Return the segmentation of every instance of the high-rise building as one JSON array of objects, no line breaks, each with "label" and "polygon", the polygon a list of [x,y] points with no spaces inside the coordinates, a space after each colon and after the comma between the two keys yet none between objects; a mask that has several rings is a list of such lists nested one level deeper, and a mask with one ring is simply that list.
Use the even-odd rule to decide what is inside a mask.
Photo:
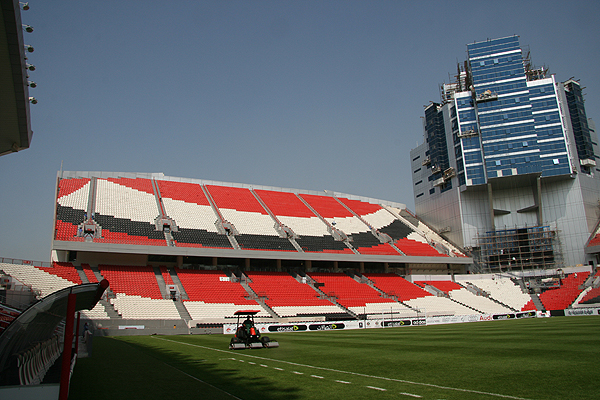
[{"label": "high-rise building", "polygon": [[425,109],[424,126],[424,143],[411,151],[416,214],[457,244],[473,251],[477,269],[492,270],[550,268],[598,262],[597,255],[585,254],[585,244],[596,227],[600,214],[600,170],[596,164],[598,141],[592,121],[587,118],[580,83],[573,79],[560,83],[544,68],[533,67],[528,52],[521,48],[518,35],[467,44],[467,60],[458,66],[455,80],[441,86],[441,102],[429,104]]}]

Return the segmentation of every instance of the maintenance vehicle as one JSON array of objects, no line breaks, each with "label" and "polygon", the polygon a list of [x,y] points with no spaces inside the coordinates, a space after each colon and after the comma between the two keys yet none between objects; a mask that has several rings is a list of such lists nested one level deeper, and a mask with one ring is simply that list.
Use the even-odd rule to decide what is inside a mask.
[{"label": "maintenance vehicle", "polygon": [[[231,340],[229,346],[230,350],[246,349],[269,348],[279,347],[279,343],[275,340],[271,339],[267,336],[262,336],[254,323],[254,316],[261,311],[255,310],[241,310],[235,312],[234,315],[237,316],[236,331],[235,335]],[[245,318],[242,323],[239,321],[243,318]]]}]

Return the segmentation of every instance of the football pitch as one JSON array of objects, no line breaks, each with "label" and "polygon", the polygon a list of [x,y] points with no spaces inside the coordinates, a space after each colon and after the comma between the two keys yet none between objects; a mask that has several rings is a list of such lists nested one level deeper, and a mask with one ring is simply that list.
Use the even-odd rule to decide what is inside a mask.
[{"label": "football pitch", "polygon": [[280,348],[228,351],[230,335],[136,336],[98,337],[94,339],[92,357],[78,360],[71,382],[70,399],[241,399],[245,400],[298,399],[499,399],[598,399],[600,390],[600,317],[559,317],[396,328],[268,334],[280,343]]}]

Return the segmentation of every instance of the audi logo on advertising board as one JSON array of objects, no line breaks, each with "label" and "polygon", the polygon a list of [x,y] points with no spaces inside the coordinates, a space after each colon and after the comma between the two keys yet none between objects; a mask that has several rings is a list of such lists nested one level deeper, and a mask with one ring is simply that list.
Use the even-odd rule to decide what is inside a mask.
[{"label": "audi logo on advertising board", "polygon": [[383,321],[382,325],[384,326],[382,327],[396,327],[409,326],[426,325],[426,320],[424,319],[415,319],[413,320],[407,319],[405,320],[401,320]]}]

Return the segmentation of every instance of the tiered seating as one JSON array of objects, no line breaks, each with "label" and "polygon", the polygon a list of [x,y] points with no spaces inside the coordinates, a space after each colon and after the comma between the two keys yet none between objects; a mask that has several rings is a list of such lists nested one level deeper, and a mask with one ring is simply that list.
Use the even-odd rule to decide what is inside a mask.
[{"label": "tiered seating", "polygon": [[[372,204],[359,201],[340,198],[341,201],[364,219],[367,223],[380,232],[388,235],[394,240],[394,244],[405,254],[411,256],[445,256],[432,247],[423,236],[413,230],[410,226],[408,222],[400,220],[379,205]],[[395,209],[399,215],[401,210]]]},{"label": "tiered seating", "polygon": [[[84,209],[87,204],[87,199],[89,190],[89,186],[90,178],[67,178],[65,179],[60,179],[58,187],[58,198],[64,198],[74,193],[79,192],[76,196],[71,198],[69,205],[75,208]],[[80,193],[83,192],[84,194]]]},{"label": "tiered seating", "polygon": [[516,285],[513,281],[508,278],[496,277],[488,277],[472,275],[464,275],[466,276],[455,275],[457,280],[463,279],[464,284],[471,284],[484,291],[489,293],[490,297],[499,301],[514,309],[521,311],[526,311],[523,309],[529,302],[533,303],[529,294],[523,292],[520,286]]},{"label": "tiered seating", "polygon": [[511,309],[497,303],[486,297],[477,295],[464,288],[453,290],[449,293],[451,298],[461,303],[472,307],[481,312],[491,314],[499,314],[512,312]]},{"label": "tiered seating", "polygon": [[592,239],[589,241],[588,246],[589,247],[596,246],[600,245],[600,227],[599,227]]},{"label": "tiered seating", "polygon": [[96,306],[91,310],[82,310],[81,313],[81,317],[84,318],[96,320],[99,319],[110,319],[103,305],[100,302],[96,304]]},{"label": "tiered seating", "polygon": [[65,222],[64,220],[68,220],[77,221],[75,220],[83,221],[84,215],[83,210],[61,210],[61,206],[57,206],[57,216],[55,228],[55,240],[72,241],[76,241],[83,242],[85,238],[81,237],[77,237],[78,227],[76,223]]},{"label": "tiered seating", "polygon": [[19,310],[0,304],[0,336],[2,333],[11,322],[21,314]]},{"label": "tiered seating", "polygon": [[161,272],[161,274],[164,280],[166,285],[173,285],[174,283],[170,274],[165,266],[160,266],[159,268]]},{"label": "tiered seating", "polygon": [[204,320],[221,321],[228,317],[232,317],[235,311],[247,309],[253,309],[262,311],[256,316],[267,317],[271,316],[255,301],[247,299],[249,295],[240,284],[229,281],[227,276],[221,271],[190,270],[177,268],[176,272],[183,286],[190,299],[183,302],[193,320]]},{"label": "tiered seating", "polygon": [[104,278],[109,281],[111,290],[116,293],[126,294],[132,296],[137,296],[155,299],[163,299],[155,274],[152,267],[144,266],[118,266],[100,265],[99,269]]},{"label": "tiered seating", "polygon": [[[237,244],[222,231],[220,218],[234,225],[236,231],[235,240],[242,250],[298,252],[298,244],[305,252],[354,254],[399,256],[404,254],[422,256],[441,256],[419,232],[415,232],[406,222],[384,206],[367,202],[336,197],[252,189],[220,185],[208,185],[159,179],[112,177],[99,177],[92,179],[66,178],[59,182],[55,240],[86,241],[144,246],[161,246],[174,245],[178,247],[212,248],[232,250]],[[88,211],[102,230],[102,237],[84,237],[78,229]],[[175,221],[176,227],[170,236],[156,229],[155,221],[161,212]],[[350,242],[343,241],[329,229],[328,224],[349,236]],[[394,242],[382,244],[376,230],[391,236]],[[295,242],[287,237],[285,229],[279,225],[289,227],[294,233]],[[88,209],[88,204],[95,204],[93,211]],[[397,245],[404,249],[401,255]]]},{"label": "tiered seating", "polygon": [[581,305],[597,305],[600,301],[600,287],[596,287],[598,288],[591,288],[579,302],[578,304]]},{"label": "tiered seating", "polygon": [[359,201],[340,198],[339,201],[332,197],[327,196],[305,195],[300,196],[308,203],[326,220],[333,226],[348,235],[351,235],[352,245],[362,254],[375,254],[400,255],[396,250],[386,243],[381,243],[378,238],[373,235],[371,228],[362,221],[345,207],[341,204],[349,204],[363,212],[379,209],[381,210],[381,206],[374,204],[366,203]]},{"label": "tiered seating", "polygon": [[302,248],[306,252],[346,253],[351,254],[352,252],[343,242],[334,240],[327,230],[327,225],[308,208],[296,194],[285,192],[279,192],[264,190],[255,190],[256,193],[280,222],[291,229],[299,236],[296,241]]},{"label": "tiered seating", "polygon": [[82,284],[82,281],[75,267],[71,263],[65,262],[53,262],[51,267],[41,267],[43,266],[35,267],[41,269],[41,270],[65,279],[76,284]]},{"label": "tiered seating", "polygon": [[425,285],[429,285],[434,287],[442,291],[448,295],[450,291],[462,289],[460,285],[452,281],[448,280],[441,280],[439,281],[416,281],[415,283],[421,287],[425,287]]},{"label": "tiered seating", "polygon": [[445,254],[441,254],[434,248],[427,243],[422,237],[415,233],[413,233],[407,238],[397,240],[395,244],[402,252],[408,256],[434,256],[432,257],[448,256]]},{"label": "tiered seating", "polygon": [[397,219],[389,212],[380,206],[376,204],[367,203],[355,200],[351,200],[340,198],[339,200],[343,202],[346,206],[350,208],[356,213],[372,227],[377,230],[388,235],[395,240],[406,238],[410,234],[414,231],[408,226]]},{"label": "tiered seating", "polygon": [[537,311],[537,308],[533,300],[529,300],[521,309],[521,311]]},{"label": "tiered seating", "polygon": [[83,241],[83,238],[77,238],[77,225],[83,222],[89,195],[89,178],[74,178],[70,179],[60,179],[58,186],[58,192],[56,214],[55,240]]},{"label": "tiered seating", "polygon": [[326,295],[336,297],[339,304],[349,309],[358,314],[367,313],[379,313],[383,310],[387,311],[394,310],[398,310],[395,312],[405,311],[406,307],[389,298],[382,298],[378,291],[366,284],[362,284],[342,273],[309,273],[310,277],[316,281],[325,285],[320,288]]},{"label": "tiered seating", "polygon": [[287,273],[281,272],[246,272],[246,275],[252,280],[249,284],[256,294],[260,296],[266,296],[265,303],[275,311],[280,317],[288,317],[304,315],[319,315],[336,314],[342,312],[340,308],[329,301],[319,298],[319,293],[307,284],[303,284],[299,282]]},{"label": "tiered seating", "polygon": [[[600,287],[596,287],[591,286],[586,289],[584,294],[579,301],[576,306],[583,307],[593,305],[597,305],[600,301]],[[593,278],[592,285],[596,286],[599,281],[600,283],[600,269],[595,274]]]},{"label": "tiered seating", "polygon": [[90,283],[94,283],[98,282],[98,280],[91,268],[88,264],[82,264],[82,268],[87,278]]},{"label": "tiered seating", "polygon": [[[372,228],[380,231],[394,221],[395,217],[390,213],[377,204],[369,203],[357,200],[352,200],[344,198],[338,198],[345,206],[349,208],[358,215]],[[399,255],[397,251],[388,244],[380,244],[379,240],[373,241],[373,235],[367,236],[368,243],[364,243],[362,238],[367,233],[361,233],[358,239],[355,234],[352,235],[353,239],[353,246],[358,249],[361,254],[376,254]]]},{"label": "tiered seating", "polygon": [[22,265],[0,263],[0,270],[3,270],[4,272],[40,293],[40,297],[44,297],[59,290],[78,284],[33,266],[24,264]]},{"label": "tiered seating", "polygon": [[256,303],[253,305],[248,305],[244,307],[233,303],[206,303],[202,301],[185,301],[184,304],[192,320],[216,323],[230,322],[235,321],[232,318],[235,312],[242,310],[255,310],[260,312],[254,316],[261,318],[271,318],[271,315],[264,311],[262,307]]},{"label": "tiered seating", "polygon": [[[387,234],[395,240],[395,245],[405,254],[409,256],[447,256],[446,254],[442,254],[429,244],[426,237],[416,231],[412,228],[412,224],[405,218],[400,215],[406,214],[406,211],[390,207],[401,219],[396,219],[390,224],[379,229],[380,232]],[[420,231],[424,231],[441,240],[440,236],[433,232],[425,225],[421,223],[412,216],[411,221],[417,224]]]},{"label": "tiered seating", "polygon": [[94,242],[160,246],[167,246],[163,232],[157,230],[154,221],[159,214],[155,197],[153,193],[151,181],[147,179],[108,178],[108,179],[97,179],[95,220],[102,228],[102,239],[94,239]]},{"label": "tiered seating", "polygon": [[181,269],[177,268],[176,273],[189,297],[189,301],[204,301],[210,303],[232,303],[244,306],[253,305],[258,305],[255,301],[246,299],[249,295],[241,285],[230,281],[226,274],[221,271]]},{"label": "tiered seating", "polygon": [[118,178],[107,178],[106,180],[113,183],[137,190],[137,191],[146,193],[154,196],[154,192],[152,187],[152,183],[150,179],[138,178],[130,179],[132,178],[125,178],[122,177]]},{"label": "tiered seating", "polygon": [[420,297],[432,296],[433,295],[422,288],[395,274],[387,273],[365,273],[364,275],[373,282],[376,287],[391,296],[397,296],[398,300],[403,302]]},{"label": "tiered seating", "polygon": [[117,312],[125,319],[179,319],[181,318],[177,309],[172,300],[150,298],[133,295],[128,295],[121,293],[117,293],[115,298],[110,300]]},{"label": "tiered seating", "polygon": [[[75,285],[83,284],[76,269],[71,263],[59,263],[55,262],[52,267],[47,267],[24,265],[0,264],[0,269],[31,288],[40,291],[40,296],[44,297],[56,291]],[[109,318],[103,306],[99,302],[93,310],[81,310],[82,316],[92,319],[107,319]]]},{"label": "tiered seating", "polygon": [[[450,299],[468,306],[480,312],[492,314],[497,313],[506,313],[512,311],[508,308],[501,305],[487,298],[476,295],[464,288],[459,284],[449,280],[441,280],[437,281],[420,281],[414,282],[423,287],[426,285],[432,286],[448,295]],[[475,313],[472,309],[468,314],[473,314]]]},{"label": "tiered seating", "polygon": [[334,197],[317,195],[301,194],[300,197],[306,201],[311,207],[331,225],[339,229],[347,234],[351,234],[355,232],[368,232],[369,228],[358,218],[339,203]]},{"label": "tiered seating", "polygon": [[157,180],[158,185],[166,214],[175,221],[178,227],[178,232],[171,232],[178,247],[193,247],[232,248],[230,243],[226,236],[218,234],[215,222],[219,218],[211,206],[202,189],[201,185],[197,184]]},{"label": "tiered seating", "polygon": [[560,288],[547,290],[539,295],[540,299],[546,310],[560,310],[568,308],[575,300],[581,292],[580,286],[589,276],[591,272],[581,272],[577,273],[573,273],[566,276],[562,281]]},{"label": "tiered seating", "polygon": [[421,297],[406,301],[406,303],[413,308],[420,310],[428,316],[453,315],[466,315],[481,314],[474,310],[457,303],[445,297],[428,296],[426,297]]},{"label": "tiered seating", "polygon": [[249,189],[209,185],[205,187],[210,193],[223,218],[234,225],[239,235],[236,235],[236,240],[242,249],[249,250],[258,250],[297,251],[288,239],[280,237],[278,232],[274,229],[275,222],[254,196]]}]

